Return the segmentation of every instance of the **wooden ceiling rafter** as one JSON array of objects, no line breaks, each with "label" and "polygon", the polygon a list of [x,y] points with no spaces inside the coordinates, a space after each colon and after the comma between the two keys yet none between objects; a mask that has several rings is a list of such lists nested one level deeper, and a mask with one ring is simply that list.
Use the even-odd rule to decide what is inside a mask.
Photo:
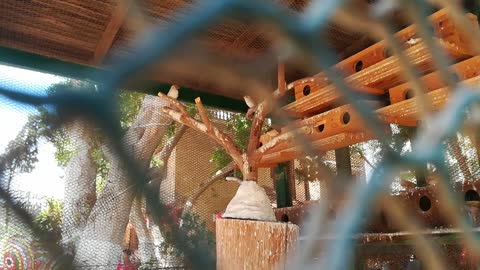
[{"label": "wooden ceiling rafter", "polygon": [[120,29],[124,24],[126,20],[128,13],[129,6],[125,3],[130,3],[130,1],[117,1],[116,5],[112,12],[108,22],[104,30],[100,39],[97,43],[97,45],[94,51],[93,57],[90,64],[96,65],[100,65],[105,58],[113,44],[116,37]]}]

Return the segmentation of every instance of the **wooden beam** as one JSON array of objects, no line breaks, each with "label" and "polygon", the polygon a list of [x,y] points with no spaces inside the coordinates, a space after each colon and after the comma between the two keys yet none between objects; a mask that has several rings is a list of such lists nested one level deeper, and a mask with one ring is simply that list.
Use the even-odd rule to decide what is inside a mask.
[{"label": "wooden beam", "polygon": [[14,32],[22,36],[31,37],[42,40],[46,40],[46,42],[58,42],[62,44],[68,44],[68,46],[75,48],[83,49],[91,51],[94,45],[92,43],[84,41],[83,40],[59,34],[53,31],[48,31],[41,28],[25,25],[21,23],[16,23],[14,20],[10,21],[2,20],[1,25],[2,29],[10,30],[14,30]]},{"label": "wooden beam", "polygon": [[125,5],[131,1],[117,1],[116,0],[117,4],[112,13],[109,21],[100,39],[97,44],[92,61],[92,64],[97,65],[101,64],[103,60],[108,53],[114,41],[117,34],[124,22],[127,16],[128,12],[128,6]]},{"label": "wooden beam", "polygon": [[[418,111],[416,98],[410,98],[412,99],[405,100],[377,110],[379,117],[386,122],[399,124],[407,126],[416,126],[418,118]],[[446,87],[432,91],[426,95],[430,101],[433,109],[437,111],[443,108],[448,101],[451,91]],[[480,82],[480,75],[462,82],[460,83],[468,86],[478,85]]]},{"label": "wooden beam", "polygon": [[[337,149],[368,140],[373,139],[373,135],[369,132],[358,115],[352,109],[350,105],[345,105],[326,112],[294,123],[296,128],[313,127],[314,133],[304,135],[310,139],[313,146],[316,150],[324,152]],[[417,125],[418,121],[418,111],[416,98],[412,98],[375,110],[380,119],[387,123],[393,123],[413,127]],[[261,158],[261,167],[270,167],[277,163],[295,159],[304,154],[301,147],[297,146],[292,140],[280,144],[270,150]],[[451,91],[446,87],[432,91],[426,95],[431,102],[433,110],[439,110],[443,108],[448,101]],[[461,84],[468,86],[478,85],[480,82],[480,75],[462,82]],[[345,112],[349,112],[351,119],[351,125],[342,125],[342,121],[335,118],[342,119]],[[263,138],[264,143],[276,137],[271,134]],[[290,129],[284,128],[280,134],[293,131]]]},{"label": "wooden beam", "polygon": [[[305,116],[325,109],[341,100],[341,95],[334,85],[330,85],[323,87],[319,87],[318,80],[313,77],[300,82],[295,86],[304,89],[309,89],[308,93],[306,97],[295,101],[283,107],[289,114],[297,116]],[[356,85],[369,87],[379,89],[387,89],[405,81],[402,70],[396,56],[392,56],[378,63],[349,76],[345,78],[346,83],[350,85]],[[428,49],[422,42],[405,51],[407,57],[411,59],[411,63],[416,66],[423,72],[428,72],[434,69],[430,53]],[[468,58],[472,54],[465,49],[453,44],[439,40],[442,47],[453,59],[460,60]]]},{"label": "wooden beam", "polygon": [[[312,145],[314,149],[321,152],[325,152],[347,146],[362,142],[369,140],[373,138],[372,134],[368,132],[354,132],[352,133],[344,133],[332,136],[314,141],[312,141]],[[292,145],[288,149],[264,155],[261,160],[260,167],[270,167],[275,164],[283,162],[292,160],[300,156],[304,156],[305,154],[299,146]]]},{"label": "wooden beam", "polygon": [[[351,75],[355,73],[378,63],[390,57],[386,45],[385,41],[381,41],[349,57],[335,65],[334,68],[340,71],[347,76]],[[442,9],[431,15],[429,18],[432,23],[436,37],[444,40],[449,38],[451,42],[457,42],[465,47],[466,43],[463,41],[464,39],[459,33],[458,29],[450,18],[447,9]],[[400,43],[404,43],[406,48],[413,46],[408,43],[406,43],[408,39],[414,38],[417,33],[416,25],[411,25],[396,33],[396,36]],[[313,93],[326,86],[330,83],[324,73],[315,74],[316,79],[314,87],[310,86],[311,90],[310,92]],[[304,90],[304,85],[300,84],[294,87],[295,97],[297,100],[305,97]],[[467,14],[467,17],[474,23],[478,25],[476,16],[472,14]]]},{"label": "wooden beam", "polygon": [[[329,137],[346,132],[357,132],[365,129],[364,123],[356,111],[354,111],[351,105],[345,105],[328,111],[303,120],[295,121],[292,126],[297,128],[310,127],[313,133],[304,135],[309,139],[313,141]],[[266,152],[266,154],[280,151],[291,147],[293,142],[287,141],[286,142],[280,143],[270,150]],[[263,143],[274,138],[273,134],[267,134],[262,139]],[[292,128],[285,127],[281,129],[281,134],[284,134],[292,130]]]},{"label": "wooden beam", "polygon": [[[480,56],[476,56],[456,64],[450,67],[450,72],[455,72],[460,80],[466,80],[480,75]],[[412,86],[410,82],[404,83],[389,89],[390,100],[392,104],[400,102],[413,97],[413,91],[411,90]],[[425,88],[424,87],[425,92],[429,92],[447,86],[438,71],[429,74],[422,77],[421,80]]]}]

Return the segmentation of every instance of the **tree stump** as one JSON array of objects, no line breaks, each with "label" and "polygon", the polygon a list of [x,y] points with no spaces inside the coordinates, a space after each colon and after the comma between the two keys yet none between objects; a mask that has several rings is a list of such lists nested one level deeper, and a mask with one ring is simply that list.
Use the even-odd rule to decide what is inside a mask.
[{"label": "tree stump", "polygon": [[285,269],[287,256],[291,255],[295,250],[299,233],[299,226],[288,223],[233,219],[216,219],[216,242],[217,264],[217,270],[254,269]]}]

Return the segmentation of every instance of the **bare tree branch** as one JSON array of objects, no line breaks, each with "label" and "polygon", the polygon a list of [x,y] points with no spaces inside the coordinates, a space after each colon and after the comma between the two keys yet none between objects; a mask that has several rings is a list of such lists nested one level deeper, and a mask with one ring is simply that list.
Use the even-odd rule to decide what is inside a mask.
[{"label": "bare tree branch", "polygon": [[211,186],[220,180],[226,177],[230,172],[236,168],[236,166],[235,162],[231,162],[226,166],[218,171],[215,175],[212,176],[210,180],[206,183],[199,189],[198,189],[190,199],[188,199],[186,203],[182,213],[182,217],[188,212],[199,197]]},{"label": "bare tree branch", "polygon": [[[244,162],[242,158],[242,154],[236,146],[232,139],[228,135],[221,131],[219,129],[212,125],[210,131],[205,124],[194,119],[185,111],[183,113],[168,107],[164,107],[162,110],[163,113],[168,116],[172,119],[177,122],[185,125],[191,128],[206,134],[216,141],[217,143],[221,145],[237,164],[239,168],[243,168]],[[183,104],[179,106],[177,101],[170,98],[166,96],[159,92],[159,97],[169,102],[173,101],[172,103],[178,108],[182,108]],[[176,101],[177,105],[174,104]]]},{"label": "bare tree branch", "polygon": [[195,98],[195,102],[199,112],[199,114],[203,122],[206,126],[208,131],[211,131],[212,127],[212,126],[208,117],[208,115],[205,108],[202,103],[200,97]]},{"label": "bare tree branch", "polygon": [[169,138],[169,139],[160,150],[157,150],[157,151],[154,155],[158,156],[164,163],[165,165],[168,161],[169,157],[170,157],[173,150],[176,146],[186,131],[187,130],[187,126],[185,125],[181,125],[173,137]]}]

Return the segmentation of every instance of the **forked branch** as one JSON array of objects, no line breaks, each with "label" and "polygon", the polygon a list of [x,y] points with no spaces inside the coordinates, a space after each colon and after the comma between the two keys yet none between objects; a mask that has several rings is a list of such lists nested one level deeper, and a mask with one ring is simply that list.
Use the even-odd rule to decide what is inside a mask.
[{"label": "forked branch", "polygon": [[[200,112],[201,117],[206,124],[196,120],[190,116],[183,105],[179,102],[161,93],[158,93],[159,97],[165,100],[171,104],[175,108],[167,107],[162,108],[162,112],[173,120],[177,122],[185,125],[189,127],[198,131],[206,134],[213,139],[225,149],[225,150],[232,158],[238,166],[239,168],[243,168],[243,163],[242,154],[235,145],[232,139],[228,135],[221,131],[213,125],[211,125],[209,121],[205,111],[203,116]],[[203,105],[199,99],[196,106],[199,107],[199,111],[203,109],[204,111]]]},{"label": "forked branch", "polygon": [[[287,89],[287,86],[285,80],[285,67],[283,63],[278,63],[278,89],[273,93],[272,98],[267,98],[256,107],[250,135],[249,142],[246,155],[248,160],[249,166],[257,167],[257,163],[260,161],[261,157],[265,152],[274,147],[283,141],[292,139],[296,132],[290,132],[285,135],[282,135],[269,142],[265,145],[258,148],[260,145],[260,138],[265,120],[267,114],[272,110],[273,104],[276,100],[284,95]],[[300,132],[305,132],[304,130],[300,130]]]},{"label": "forked branch", "polygon": [[202,103],[200,97],[197,97],[195,100],[196,105],[198,109],[200,116],[204,124],[206,125],[207,129],[207,130],[211,131],[212,127],[212,126],[208,117],[208,115],[205,108]]}]

